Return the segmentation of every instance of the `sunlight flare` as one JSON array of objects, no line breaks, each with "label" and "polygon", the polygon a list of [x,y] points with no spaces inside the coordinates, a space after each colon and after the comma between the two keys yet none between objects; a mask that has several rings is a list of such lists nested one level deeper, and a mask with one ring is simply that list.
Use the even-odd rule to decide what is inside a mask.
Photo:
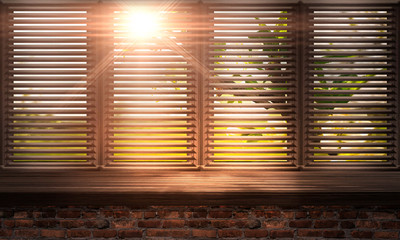
[{"label": "sunlight flare", "polygon": [[139,10],[132,11],[128,18],[128,27],[130,35],[132,38],[141,39],[145,39],[157,36],[158,35],[160,30],[159,21],[159,15],[154,12],[148,11],[144,9],[137,9]]}]

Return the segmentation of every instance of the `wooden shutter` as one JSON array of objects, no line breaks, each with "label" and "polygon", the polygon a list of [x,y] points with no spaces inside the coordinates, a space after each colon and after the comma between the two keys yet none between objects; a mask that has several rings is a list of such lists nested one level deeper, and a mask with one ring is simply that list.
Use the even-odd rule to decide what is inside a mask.
[{"label": "wooden shutter", "polygon": [[294,158],[295,112],[294,32],[293,25],[294,14],[291,6],[276,6],[241,4],[210,4],[208,9],[211,23],[208,51],[208,62],[209,74],[206,84],[206,110],[207,115],[206,124],[206,159],[210,165],[257,164],[291,164]]},{"label": "wooden shutter", "polygon": [[[194,42],[195,37],[192,32],[193,10],[191,6],[177,5],[165,7],[161,4],[149,6],[130,6],[112,8],[111,12],[113,24],[113,48],[110,79],[107,83],[108,94],[107,99],[107,159],[109,165],[142,165],[153,166],[190,165],[194,164],[195,144],[195,113],[196,115],[194,88],[196,79],[193,67],[194,57]],[[139,19],[130,16],[138,9],[150,11],[159,23],[159,30],[152,35],[142,38],[131,34],[129,28],[133,24],[142,24],[138,22],[131,22]]]},{"label": "wooden shutter", "polygon": [[[386,4],[367,5],[307,4],[226,3],[206,0],[201,2],[186,0],[184,4],[161,1],[127,3],[107,1],[91,5],[74,2],[70,4],[14,4],[2,4],[3,20],[1,102],[1,166],[79,166],[83,165],[132,166],[220,166],[297,165],[326,166],[353,165],[392,166],[399,163],[399,91],[398,72],[399,50],[399,6]],[[143,9],[155,13],[160,23],[158,32],[147,38],[138,38],[130,33],[130,13]]]},{"label": "wooden shutter", "polygon": [[310,6],[309,11],[308,33],[307,90],[307,116],[308,120],[306,132],[308,141],[307,152],[307,159],[310,164],[330,164],[334,165],[345,164],[393,164],[395,149],[395,114],[395,36],[394,9],[390,6],[351,6],[329,5],[327,6]]},{"label": "wooden shutter", "polygon": [[5,82],[6,86],[6,165],[11,166],[28,165],[32,166],[55,165],[85,165],[93,163],[94,157],[94,111],[93,90],[88,78],[88,73],[90,66],[90,33],[89,26],[91,7],[78,4],[73,6],[67,5],[8,5],[7,10],[8,21],[7,31],[7,69]]}]

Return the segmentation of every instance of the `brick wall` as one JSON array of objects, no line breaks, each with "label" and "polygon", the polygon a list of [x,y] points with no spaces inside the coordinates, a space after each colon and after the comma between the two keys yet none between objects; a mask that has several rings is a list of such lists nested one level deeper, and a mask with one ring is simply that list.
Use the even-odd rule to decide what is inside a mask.
[{"label": "brick wall", "polygon": [[240,207],[229,207],[185,206],[173,207],[157,206],[142,208],[131,208],[122,206],[96,207],[58,207],[51,206],[47,207],[36,207],[0,208],[0,239],[39,239],[70,238],[107,238],[118,239],[129,238],[169,238],[174,239],[203,238],[235,238],[294,239],[355,238],[398,239],[400,230],[400,209],[379,207],[357,208],[349,206],[306,206],[291,208],[284,208],[276,206]]}]

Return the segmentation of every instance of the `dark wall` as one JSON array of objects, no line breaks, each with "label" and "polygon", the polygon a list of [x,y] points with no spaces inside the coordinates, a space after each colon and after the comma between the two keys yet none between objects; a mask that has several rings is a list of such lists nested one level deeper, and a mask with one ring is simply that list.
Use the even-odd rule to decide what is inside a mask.
[{"label": "dark wall", "polygon": [[398,239],[400,230],[400,209],[380,207],[368,207],[358,208],[350,206],[306,206],[287,208],[275,206],[259,206],[255,207],[237,206],[222,206],[218,207],[198,206],[156,206],[141,208],[134,208],[122,206],[94,207],[87,206],[81,207],[74,206],[62,207],[50,206],[46,207],[30,207],[0,208],[0,239],[71,238],[110,238],[114,239],[131,238],[167,238],[178,239],[199,238],[203,239],[212,238],[258,238],[271,239],[275,238],[302,239],[347,238],[375,238]]}]

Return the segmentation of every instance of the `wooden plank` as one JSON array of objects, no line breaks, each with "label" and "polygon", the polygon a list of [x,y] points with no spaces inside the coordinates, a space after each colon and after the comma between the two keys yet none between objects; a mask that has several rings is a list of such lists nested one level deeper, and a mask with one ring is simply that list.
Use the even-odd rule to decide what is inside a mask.
[{"label": "wooden plank", "polygon": [[269,171],[267,175],[265,171],[235,170],[228,171],[218,170],[193,171],[165,170],[120,170],[113,169],[101,171],[62,171],[58,170],[36,171],[23,170],[25,171],[12,171],[2,172],[0,179],[0,192],[72,192],[131,192],[163,193],[167,192],[196,193],[206,192],[213,193],[226,192],[247,193],[251,192],[258,193],[268,193],[325,192],[400,192],[400,172],[392,171],[357,171],[353,170],[341,171],[285,171]]},{"label": "wooden plank", "polygon": [[258,205],[267,204],[286,205],[319,204],[351,204],[356,206],[371,205],[399,205],[398,200],[400,196],[400,172],[392,171],[271,171],[267,174],[263,171],[156,171],[149,171],[107,170],[103,171],[76,171],[68,172],[58,171],[2,172],[0,179],[0,204],[4,206],[34,204],[32,205],[74,204],[83,205],[87,204],[96,205],[155,205],[159,204],[174,205],[190,204],[221,205]]}]

